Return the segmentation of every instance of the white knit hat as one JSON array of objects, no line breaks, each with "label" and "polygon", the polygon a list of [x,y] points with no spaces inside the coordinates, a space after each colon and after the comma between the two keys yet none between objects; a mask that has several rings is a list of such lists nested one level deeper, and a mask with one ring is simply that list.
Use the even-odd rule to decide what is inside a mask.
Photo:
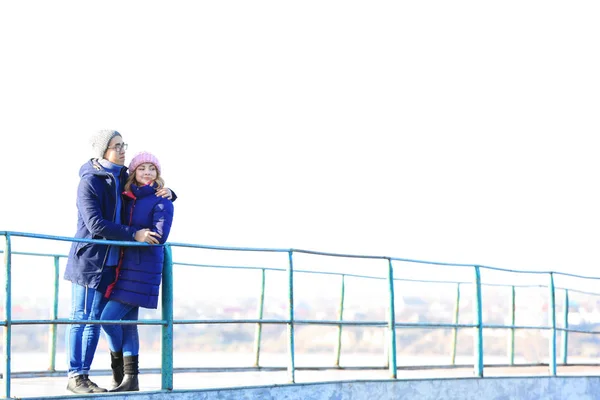
[{"label": "white knit hat", "polygon": [[115,130],[100,130],[94,134],[91,138],[90,142],[92,146],[93,156],[95,158],[103,158],[106,151],[111,140],[116,136],[122,136],[119,132]]}]

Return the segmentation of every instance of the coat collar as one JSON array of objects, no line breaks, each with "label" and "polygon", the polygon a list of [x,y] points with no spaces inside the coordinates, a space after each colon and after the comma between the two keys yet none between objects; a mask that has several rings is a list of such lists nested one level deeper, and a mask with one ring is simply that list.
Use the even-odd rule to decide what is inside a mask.
[{"label": "coat collar", "polygon": [[123,194],[128,197],[135,199],[145,197],[156,193],[157,184],[155,182],[151,185],[145,185],[140,187],[134,184],[132,184],[129,192],[124,192]]}]

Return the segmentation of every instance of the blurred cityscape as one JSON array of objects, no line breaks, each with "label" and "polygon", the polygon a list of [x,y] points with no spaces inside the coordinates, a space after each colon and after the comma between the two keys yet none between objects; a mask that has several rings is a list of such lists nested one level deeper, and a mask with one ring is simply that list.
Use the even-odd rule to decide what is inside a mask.
[{"label": "blurred cityscape", "polygon": [[[256,324],[252,323],[241,324],[188,324],[174,326],[174,349],[194,352],[253,352]],[[174,316],[176,320],[190,319],[195,320],[258,319],[258,297],[212,296],[175,297]],[[454,290],[423,290],[420,295],[396,295],[396,323],[454,323],[456,299]],[[453,342],[453,328],[397,328],[397,346],[399,355],[448,357],[449,363]],[[383,354],[387,345],[387,329],[383,327],[344,326],[341,333],[342,352]],[[548,326],[548,304],[544,290],[527,289],[516,293],[515,325]],[[295,344],[297,351],[309,353],[333,352],[336,346],[338,334],[337,326],[302,325],[295,326]],[[315,293],[295,300],[295,318],[302,320],[335,320],[339,318],[340,296]],[[544,362],[548,356],[548,329],[515,329],[515,359],[528,363]],[[349,297],[345,300],[343,316],[344,321],[385,321],[388,314],[386,293],[382,292],[380,296]],[[568,318],[569,327],[581,330],[598,330],[600,326],[600,298],[591,295],[571,296]],[[505,288],[483,288],[483,324],[507,325],[511,324],[511,295]],[[13,351],[31,352],[48,351],[48,326],[32,325],[14,325],[11,339]],[[31,296],[23,297],[16,293],[12,305],[12,319],[48,319],[50,314],[51,302]],[[568,357],[593,359],[600,355],[600,335],[571,332],[568,337]],[[486,357],[506,359],[509,345],[510,329],[488,328],[484,330],[484,350]],[[267,352],[286,352],[287,332],[285,324],[265,324],[262,329],[261,350]],[[265,298],[262,318],[282,320],[288,316],[287,302],[283,296]],[[156,351],[160,349],[161,328],[157,326],[140,326],[141,349]],[[473,328],[459,328],[457,335],[457,356],[469,356],[473,354]],[[470,325],[473,321],[473,303],[471,294],[463,290],[458,311],[458,323]],[[142,310],[140,319],[161,319],[161,310]],[[64,325],[58,325],[57,351],[64,351]],[[564,327],[564,316],[561,302],[557,299],[557,327]],[[59,318],[67,318],[69,310],[68,301],[60,301],[59,306]],[[558,331],[558,354],[561,355],[562,335]],[[102,339],[99,347],[106,350],[106,342]]]}]

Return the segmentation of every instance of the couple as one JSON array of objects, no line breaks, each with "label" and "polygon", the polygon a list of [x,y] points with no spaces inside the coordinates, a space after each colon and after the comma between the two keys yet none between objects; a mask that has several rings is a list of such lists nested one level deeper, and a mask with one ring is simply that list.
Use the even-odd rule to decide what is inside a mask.
[{"label": "couple", "polygon": [[[147,152],[140,153],[131,160],[129,167],[125,167],[125,152],[127,148],[120,133],[114,130],[101,130],[91,138],[94,157],[81,167],[77,198],[78,217],[76,238],[144,242],[150,244],[162,244],[167,240],[171,227],[176,196],[171,190],[165,187],[161,174],[161,165],[155,156]],[[139,307],[157,308],[160,284],[162,276],[163,246],[122,247],[75,241],[71,246],[64,277],[72,283],[70,318],[76,320],[138,320]],[[99,339],[101,326],[97,324],[74,324],[67,327],[66,344],[69,365],[67,390],[77,394],[107,392],[89,379],[90,368]],[[110,350],[113,378],[111,392],[139,391],[138,372],[139,339],[137,325],[102,324]]]}]

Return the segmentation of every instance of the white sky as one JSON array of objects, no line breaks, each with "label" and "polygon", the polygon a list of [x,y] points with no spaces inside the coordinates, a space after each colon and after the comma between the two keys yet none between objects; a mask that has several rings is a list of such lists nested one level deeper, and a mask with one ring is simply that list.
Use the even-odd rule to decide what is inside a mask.
[{"label": "white sky", "polygon": [[593,1],[298,1],[144,1],[5,1],[0,4],[0,156],[3,192],[0,202],[0,229],[68,236],[75,234],[75,198],[79,167],[90,155],[88,137],[100,128],[118,129],[129,144],[128,161],[138,150],[147,149],[159,156],[167,184],[179,194],[170,241],[214,245],[293,248],[480,264],[506,268],[565,271],[600,276],[599,110],[600,106],[600,3]]}]

